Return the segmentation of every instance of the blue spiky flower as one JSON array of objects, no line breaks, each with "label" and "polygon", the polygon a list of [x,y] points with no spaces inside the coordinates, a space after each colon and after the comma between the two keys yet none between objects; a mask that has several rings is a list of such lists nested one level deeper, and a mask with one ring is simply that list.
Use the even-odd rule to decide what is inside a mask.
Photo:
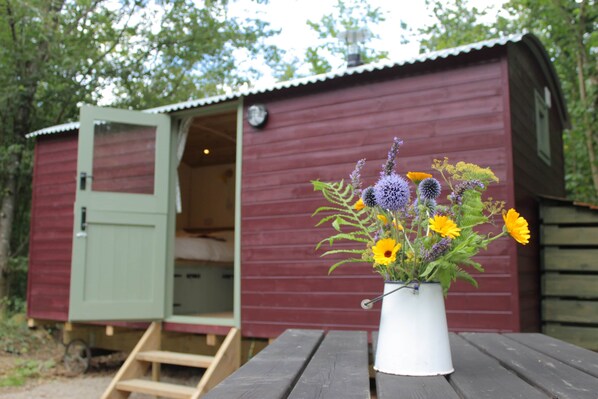
[{"label": "blue spiky flower", "polygon": [[425,179],[420,182],[419,187],[420,194],[421,198],[427,201],[432,200],[436,200],[439,196],[441,192],[441,186],[439,182],[434,178],[430,177]]},{"label": "blue spiky flower", "polygon": [[395,173],[381,177],[374,187],[374,192],[376,203],[383,208],[394,211],[404,208],[408,204],[410,197],[409,185],[406,180]]},{"label": "blue spiky flower", "polygon": [[374,187],[370,186],[363,190],[362,197],[361,197],[364,203],[367,207],[375,207],[377,204],[376,200],[375,195]]}]

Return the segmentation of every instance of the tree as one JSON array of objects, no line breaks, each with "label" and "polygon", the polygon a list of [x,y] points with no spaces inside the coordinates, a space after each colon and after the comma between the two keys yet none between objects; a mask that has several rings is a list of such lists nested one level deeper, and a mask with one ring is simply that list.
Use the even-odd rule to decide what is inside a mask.
[{"label": "tree", "polygon": [[420,53],[454,47],[464,45],[498,36],[502,32],[501,23],[486,23],[482,22],[487,16],[489,12],[489,8],[480,9],[471,6],[467,0],[457,0],[441,1],[425,0],[426,7],[430,10],[438,22],[424,27],[418,31],[422,36],[420,43]]},{"label": "tree", "polygon": [[512,0],[504,6],[511,14],[518,17],[513,21],[516,27],[534,32],[544,43],[558,73],[568,105],[572,127],[563,136],[565,154],[566,182],[569,195],[574,199],[598,204],[598,118],[595,113],[598,102],[598,72],[596,54],[598,46],[598,9],[594,0]]},{"label": "tree", "polygon": [[103,102],[117,106],[144,108],[223,92],[229,86],[233,87],[251,80],[251,71],[242,73],[235,67],[234,54],[239,48],[250,55],[261,53],[267,58],[276,58],[276,49],[264,44],[263,39],[274,34],[263,21],[255,19],[236,20],[227,15],[228,1],[207,0],[200,6],[191,0],[0,0],[0,131],[0,300],[6,297],[9,259],[27,253],[29,191],[31,175],[31,143],[25,140],[24,135],[39,128],[76,119],[78,115],[78,104]]},{"label": "tree", "polygon": [[572,127],[564,133],[565,175],[568,196],[577,200],[598,203],[598,119],[594,113],[598,102],[598,68],[596,68],[596,49],[598,45],[598,10],[594,0],[512,0],[504,4],[503,9],[508,15],[486,23],[482,22],[488,10],[479,10],[470,6],[466,0],[436,1],[427,0],[426,4],[431,8],[438,22],[421,30],[426,37],[421,44],[422,51],[437,50],[469,43],[511,33],[530,31],[540,37],[552,60],[562,85],[564,95],[567,101]]}]

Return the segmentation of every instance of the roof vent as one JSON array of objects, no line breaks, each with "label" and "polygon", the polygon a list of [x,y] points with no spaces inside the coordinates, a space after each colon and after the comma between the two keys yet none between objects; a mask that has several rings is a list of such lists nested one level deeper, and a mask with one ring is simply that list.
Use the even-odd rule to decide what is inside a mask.
[{"label": "roof vent", "polygon": [[360,43],[364,43],[370,36],[370,32],[366,28],[357,29],[347,30],[339,33],[339,39],[347,45],[347,67],[355,67],[363,64],[360,53]]}]

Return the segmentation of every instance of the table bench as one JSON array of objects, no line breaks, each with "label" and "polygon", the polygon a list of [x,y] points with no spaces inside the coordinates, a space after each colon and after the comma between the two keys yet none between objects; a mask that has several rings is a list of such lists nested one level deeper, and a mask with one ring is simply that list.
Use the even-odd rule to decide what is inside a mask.
[{"label": "table bench", "polygon": [[380,399],[418,399],[521,398],[598,399],[598,354],[539,333],[468,333],[450,334],[451,353],[455,372],[447,376],[423,377],[409,377],[375,373],[375,385],[370,383],[371,350],[369,349],[367,333],[362,331],[331,331],[290,329],[281,334],[276,340],[207,394],[204,399],[288,399],[309,399],[316,398],[361,399],[373,397]]}]

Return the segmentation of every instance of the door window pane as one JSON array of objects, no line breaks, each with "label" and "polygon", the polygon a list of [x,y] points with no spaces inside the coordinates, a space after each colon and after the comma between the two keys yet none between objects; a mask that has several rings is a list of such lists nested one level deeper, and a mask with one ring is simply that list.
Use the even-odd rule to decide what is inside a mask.
[{"label": "door window pane", "polygon": [[93,191],[129,193],[148,194],[154,194],[156,127],[101,121],[96,121],[94,128],[93,166],[91,187]]}]

